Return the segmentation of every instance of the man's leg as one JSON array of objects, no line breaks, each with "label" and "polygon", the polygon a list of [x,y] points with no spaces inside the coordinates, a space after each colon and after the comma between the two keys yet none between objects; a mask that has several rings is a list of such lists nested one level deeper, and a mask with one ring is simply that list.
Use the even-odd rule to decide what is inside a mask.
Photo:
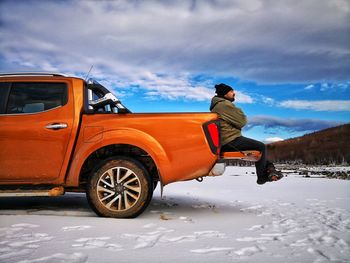
[{"label": "man's leg", "polygon": [[258,184],[262,184],[266,182],[268,179],[267,180],[266,167],[266,149],[265,144],[259,141],[255,140],[245,137],[241,136],[232,141],[227,144],[226,144],[220,149],[224,152],[234,151],[255,150],[260,151],[262,154],[260,160],[257,162],[255,162],[256,170],[258,179],[257,182]]}]

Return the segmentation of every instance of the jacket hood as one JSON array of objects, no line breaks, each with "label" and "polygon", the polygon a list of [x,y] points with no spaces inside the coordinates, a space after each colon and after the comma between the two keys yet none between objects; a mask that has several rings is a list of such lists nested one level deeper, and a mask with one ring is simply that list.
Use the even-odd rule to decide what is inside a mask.
[{"label": "jacket hood", "polygon": [[215,96],[214,96],[211,101],[210,110],[211,111],[218,103],[226,100],[226,99],[221,97]]}]

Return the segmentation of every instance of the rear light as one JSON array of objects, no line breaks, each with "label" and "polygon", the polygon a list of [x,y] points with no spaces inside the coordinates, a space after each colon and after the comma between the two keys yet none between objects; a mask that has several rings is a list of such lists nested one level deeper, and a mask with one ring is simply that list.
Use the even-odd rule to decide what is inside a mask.
[{"label": "rear light", "polygon": [[208,130],[213,143],[215,147],[219,147],[219,133],[217,125],[214,123],[212,123],[208,125]]},{"label": "rear light", "polygon": [[217,121],[212,121],[205,123],[204,126],[203,125],[206,136],[207,140],[208,140],[211,151],[215,154],[218,155],[220,154],[220,139],[219,122]]}]

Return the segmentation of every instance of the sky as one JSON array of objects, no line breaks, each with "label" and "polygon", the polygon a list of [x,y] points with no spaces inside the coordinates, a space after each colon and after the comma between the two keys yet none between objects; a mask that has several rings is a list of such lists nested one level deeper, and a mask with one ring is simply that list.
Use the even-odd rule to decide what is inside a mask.
[{"label": "sky", "polygon": [[350,122],[350,0],[287,0],[281,1],[263,0],[187,0],[111,1],[68,0],[46,1],[35,0],[15,1],[0,0],[0,72],[46,71],[63,73],[85,78],[91,66],[90,76],[114,92],[132,112],[208,112],[211,98],[215,95],[214,84],[225,83],[232,86],[237,91],[235,105],[243,110],[248,118],[248,124],[243,131],[243,135],[267,142],[296,137],[304,134]]}]

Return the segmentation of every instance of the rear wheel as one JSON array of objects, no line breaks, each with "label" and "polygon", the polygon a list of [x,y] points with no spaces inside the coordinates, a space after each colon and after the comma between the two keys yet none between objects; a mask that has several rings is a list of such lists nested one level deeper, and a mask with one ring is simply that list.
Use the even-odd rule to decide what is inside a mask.
[{"label": "rear wheel", "polygon": [[87,197],[90,204],[94,211],[99,215],[104,217],[127,218],[136,217],[144,211],[148,205],[152,197],[153,191],[153,186],[148,173],[141,163],[131,158],[116,157],[103,161],[90,176],[87,189]]}]

